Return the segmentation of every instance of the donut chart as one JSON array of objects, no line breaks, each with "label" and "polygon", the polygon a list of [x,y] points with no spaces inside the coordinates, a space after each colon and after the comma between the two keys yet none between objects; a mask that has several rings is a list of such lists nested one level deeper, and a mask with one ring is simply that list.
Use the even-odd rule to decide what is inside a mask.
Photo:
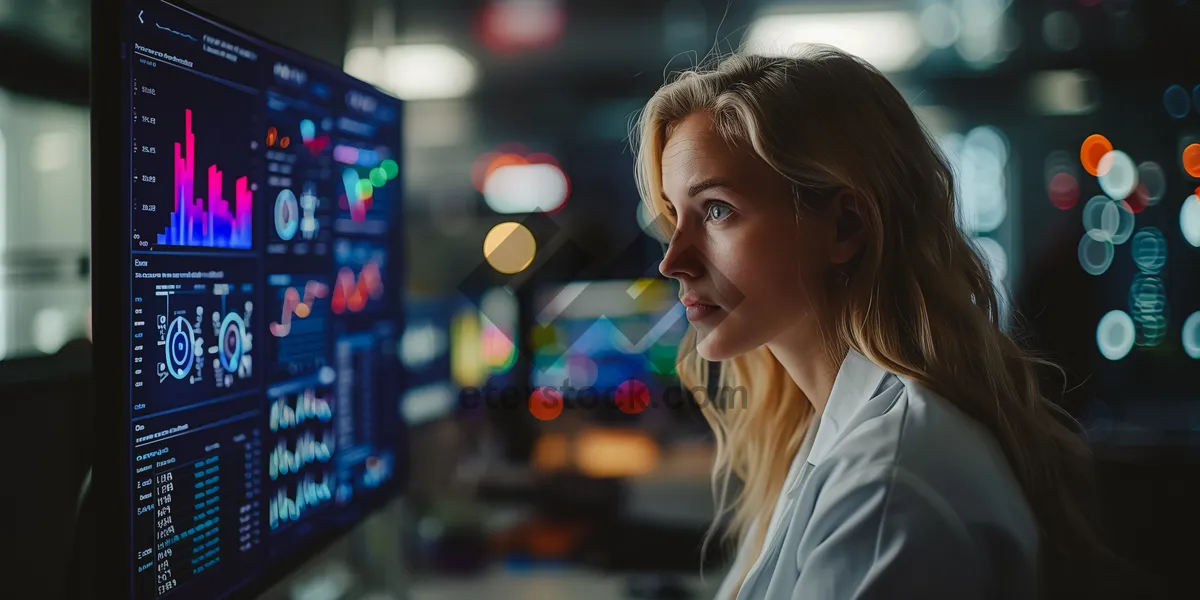
[{"label": "donut chart", "polygon": [[287,241],[293,239],[300,226],[300,218],[298,200],[290,189],[282,189],[276,197],[274,212],[274,221],[276,232],[282,240]]},{"label": "donut chart", "polygon": [[183,379],[189,375],[195,360],[195,331],[185,317],[179,316],[172,321],[168,329],[166,337],[166,358],[165,362],[167,370],[175,379]]},{"label": "donut chart", "polygon": [[227,372],[236,372],[240,365],[243,352],[243,340],[245,333],[245,325],[241,317],[235,313],[228,313],[222,322],[218,339],[218,353],[221,365]]}]

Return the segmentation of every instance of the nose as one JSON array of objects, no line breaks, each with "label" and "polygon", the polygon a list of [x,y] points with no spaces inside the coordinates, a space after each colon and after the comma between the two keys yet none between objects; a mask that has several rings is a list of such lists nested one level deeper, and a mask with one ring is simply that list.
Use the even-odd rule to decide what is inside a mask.
[{"label": "nose", "polygon": [[660,273],[666,277],[681,280],[693,280],[699,278],[703,273],[704,267],[700,249],[681,235],[685,231],[681,228],[677,228],[671,240],[664,256],[659,266]]}]

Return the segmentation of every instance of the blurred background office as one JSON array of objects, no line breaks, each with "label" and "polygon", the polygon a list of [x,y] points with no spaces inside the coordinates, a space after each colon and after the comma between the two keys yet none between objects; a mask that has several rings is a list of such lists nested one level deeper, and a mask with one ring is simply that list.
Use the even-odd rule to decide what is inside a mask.
[{"label": "blurred background office", "polygon": [[[958,172],[963,218],[1008,302],[1012,330],[1066,368],[1067,382],[1047,372],[1048,390],[1081,420],[1102,461],[1103,501],[1118,549],[1164,581],[1171,597],[1196,597],[1191,577],[1200,525],[1195,507],[1200,393],[1200,0],[886,0],[882,1],[664,0],[192,0],[196,7],[341,67],[404,100],[407,327],[396,348],[406,366],[404,391],[395,404],[411,428],[411,478],[405,495],[271,593],[274,598],[710,598],[723,573],[727,549],[715,542],[700,552],[713,512],[709,476],[714,444],[699,411],[674,378],[675,356],[684,325],[673,287],[656,273],[662,246],[637,200],[628,135],[630,120],[669,73],[745,44],[764,53],[801,42],[828,42],[864,57],[890,76],[950,157]],[[4,582],[52,597],[68,593],[79,490],[88,472],[93,404],[112,400],[90,384],[89,201],[106,202],[104,190],[89,190],[88,0],[0,0],[0,420],[16,469],[5,489],[5,539],[25,557],[5,559]]]}]

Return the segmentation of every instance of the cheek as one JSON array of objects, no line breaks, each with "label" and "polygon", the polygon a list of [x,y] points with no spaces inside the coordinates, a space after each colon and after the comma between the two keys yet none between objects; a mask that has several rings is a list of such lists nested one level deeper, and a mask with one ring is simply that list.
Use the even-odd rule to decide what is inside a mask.
[{"label": "cheek", "polygon": [[822,250],[817,243],[807,242],[791,227],[770,226],[737,238],[735,247],[716,255],[730,258],[718,268],[726,275],[734,298],[739,297],[760,317],[778,309],[791,311],[811,305],[823,280],[824,264]]}]

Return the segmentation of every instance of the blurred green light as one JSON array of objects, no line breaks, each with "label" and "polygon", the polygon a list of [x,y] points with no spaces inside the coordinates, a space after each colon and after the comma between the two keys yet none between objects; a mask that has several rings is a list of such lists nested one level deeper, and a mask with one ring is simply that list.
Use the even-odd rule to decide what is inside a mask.
[{"label": "blurred green light", "polygon": [[387,176],[385,171],[380,167],[370,170],[369,179],[375,188],[384,186],[389,178]]},{"label": "blurred green light", "polygon": [[380,168],[381,168],[386,176],[387,181],[393,179],[398,175],[399,168],[397,162],[391,159],[387,159],[381,162]]},{"label": "blurred green light", "polygon": [[373,187],[371,181],[366,179],[360,179],[357,184],[357,192],[360,199],[364,199],[373,196]]}]

